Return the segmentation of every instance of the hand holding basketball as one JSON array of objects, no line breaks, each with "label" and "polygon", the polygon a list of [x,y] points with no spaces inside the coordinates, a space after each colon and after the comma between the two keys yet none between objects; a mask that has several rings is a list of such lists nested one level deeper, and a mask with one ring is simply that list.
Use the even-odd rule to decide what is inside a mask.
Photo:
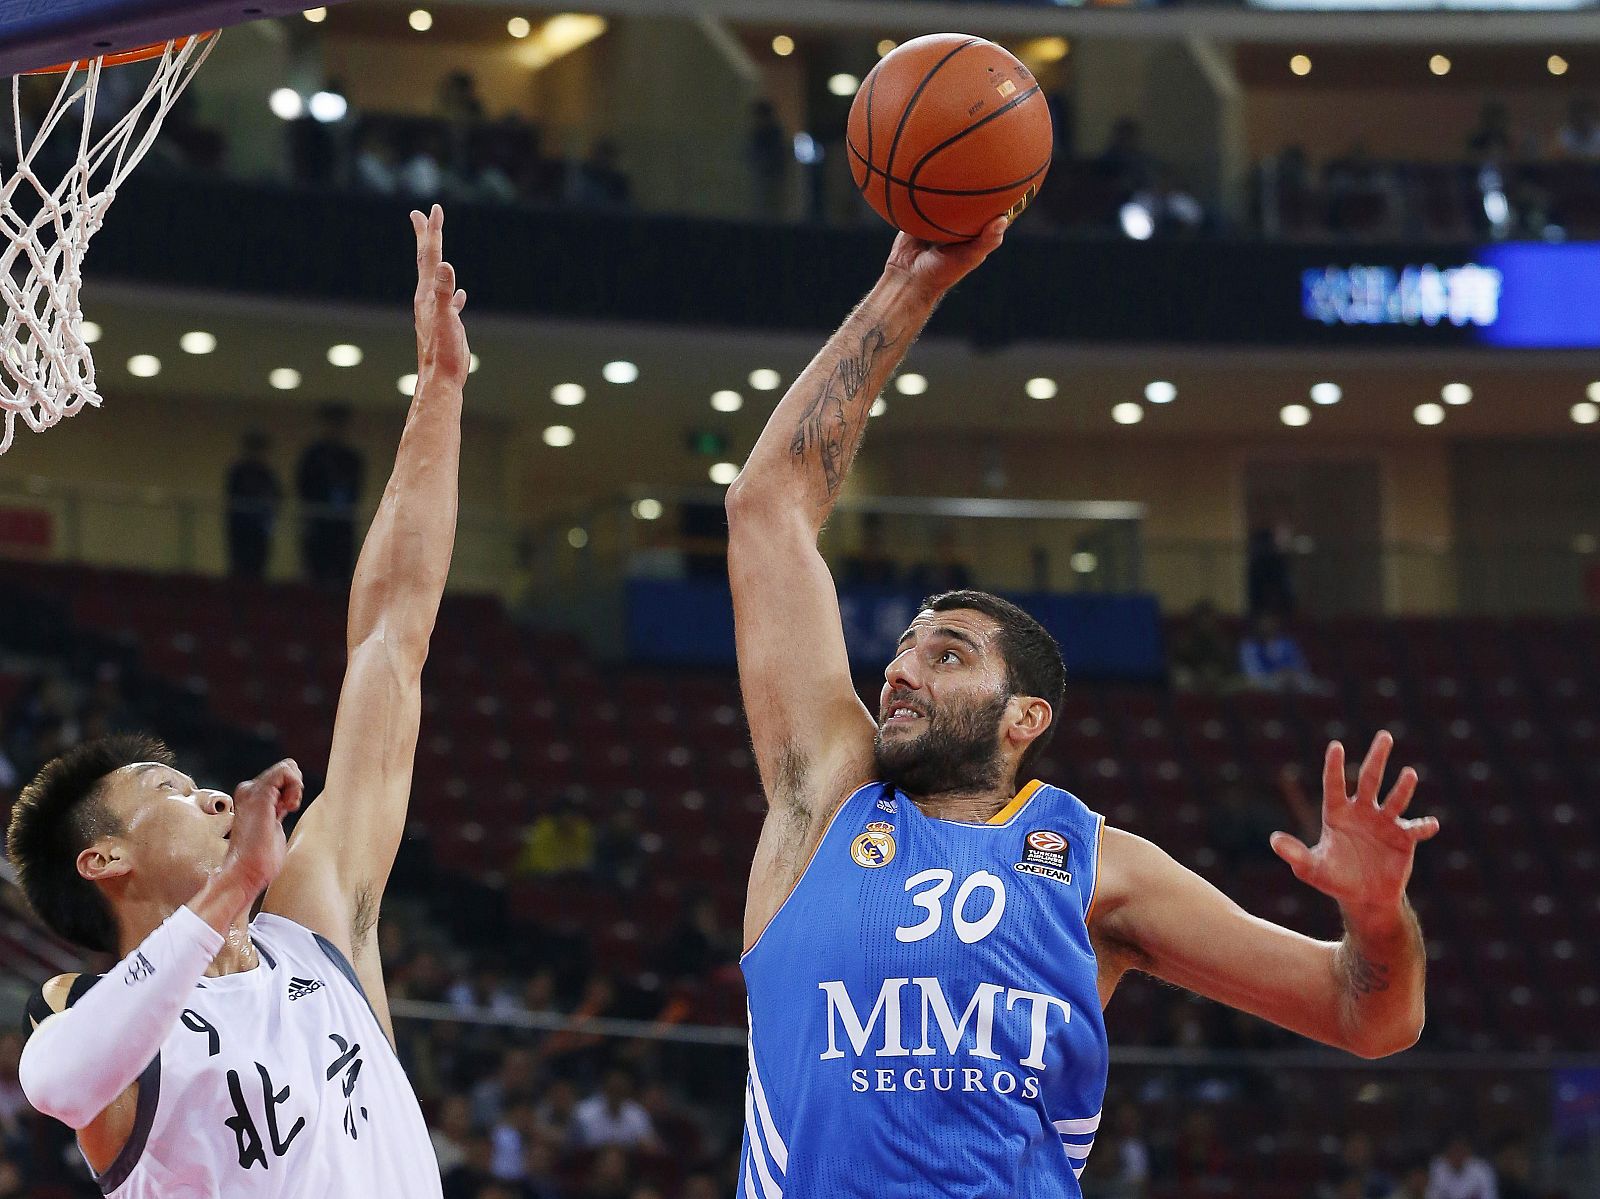
[{"label": "hand holding basketball", "polygon": [[1360,771],[1356,796],[1346,795],[1343,745],[1331,742],[1325,757],[1321,838],[1311,848],[1286,832],[1272,834],[1271,848],[1288,863],[1297,878],[1337,900],[1347,911],[1383,914],[1398,910],[1411,874],[1416,845],[1437,835],[1440,826],[1436,817],[1403,818],[1419,779],[1414,769],[1405,768],[1381,805],[1377,797],[1394,740],[1387,731],[1377,734]]},{"label": "hand holding basketball", "polygon": [[470,364],[470,352],[460,314],[466,302],[466,292],[457,288],[453,265],[443,260],[442,245],[443,210],[435,203],[427,217],[414,210],[410,215],[417,238],[418,283],[414,300],[419,379],[417,391],[420,395],[422,380],[432,375],[441,374],[457,386],[464,386]]},{"label": "hand holding basketball", "polygon": [[899,277],[925,295],[930,302],[937,302],[941,296],[980,264],[1001,244],[1009,224],[1009,218],[999,217],[989,223],[975,239],[949,244],[942,244],[920,241],[903,232],[897,236],[885,267],[886,275]]}]

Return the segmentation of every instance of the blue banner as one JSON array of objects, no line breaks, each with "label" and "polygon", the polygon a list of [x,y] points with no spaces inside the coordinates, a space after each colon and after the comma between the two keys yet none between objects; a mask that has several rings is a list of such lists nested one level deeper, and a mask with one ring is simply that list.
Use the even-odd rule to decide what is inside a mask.
[{"label": "blue banner", "polygon": [[[1060,642],[1071,680],[1155,680],[1163,677],[1166,669],[1158,606],[1153,595],[1050,594],[1011,594],[1006,596],[1040,621]],[[731,596],[725,581],[634,579],[627,584],[628,651],[633,660],[667,664],[730,667],[736,664]],[[853,667],[862,672],[879,671],[892,660],[898,640],[917,611],[922,593],[898,588],[841,588],[840,610]]]}]

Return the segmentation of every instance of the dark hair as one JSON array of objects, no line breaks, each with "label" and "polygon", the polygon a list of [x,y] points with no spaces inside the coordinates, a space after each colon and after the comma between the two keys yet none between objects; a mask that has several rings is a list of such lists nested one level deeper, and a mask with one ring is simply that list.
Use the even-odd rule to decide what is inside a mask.
[{"label": "dark hair", "polygon": [[922,609],[938,612],[965,609],[978,611],[994,619],[999,625],[999,647],[1007,668],[1007,686],[1011,695],[1042,697],[1051,707],[1052,721],[1029,746],[1018,761],[1017,780],[1031,779],[1034,765],[1053,738],[1065,691],[1066,671],[1059,644],[1041,624],[1018,606],[993,594],[974,590],[955,590],[934,595],[922,600]]},{"label": "dark hair", "polygon": [[116,952],[117,930],[111,907],[97,886],[77,873],[76,857],[98,838],[119,831],[118,823],[102,801],[101,785],[111,772],[139,761],[174,765],[174,756],[162,741],[147,735],[121,734],[86,742],[49,762],[23,791],[13,807],[7,837],[7,855],[17,872],[20,885],[37,917],[59,937],[95,951]]}]

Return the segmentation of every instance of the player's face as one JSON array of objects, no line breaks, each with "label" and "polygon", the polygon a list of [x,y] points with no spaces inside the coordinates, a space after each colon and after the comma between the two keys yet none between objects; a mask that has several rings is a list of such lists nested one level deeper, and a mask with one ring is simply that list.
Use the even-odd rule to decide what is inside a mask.
[{"label": "player's face", "polygon": [[[233,820],[232,798],[225,793],[198,787],[192,779],[173,768],[156,763],[140,763],[121,768],[108,778],[106,800],[122,831],[106,841],[108,852],[115,857],[115,866],[104,877],[126,879],[130,890],[144,896],[166,896],[181,904],[193,896],[225,859]],[[80,854],[80,871],[84,871],[85,857]]]},{"label": "player's face", "polygon": [[991,618],[976,611],[956,610],[944,612],[922,611],[901,639],[896,657],[885,671],[874,747],[877,776],[913,794],[923,795],[993,787],[999,780],[1002,768],[1000,725],[1009,703],[1004,662],[996,644],[999,625]]}]

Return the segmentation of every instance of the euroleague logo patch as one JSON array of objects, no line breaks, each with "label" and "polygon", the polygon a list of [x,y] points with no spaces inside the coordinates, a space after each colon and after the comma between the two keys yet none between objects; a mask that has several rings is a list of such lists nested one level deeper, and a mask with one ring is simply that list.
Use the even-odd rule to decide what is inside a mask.
[{"label": "euroleague logo patch", "polygon": [[1068,840],[1060,833],[1047,829],[1034,829],[1025,836],[1022,860],[1014,865],[1014,869],[1018,872],[1046,878],[1065,884],[1071,884],[1072,876],[1067,868],[1070,849]]},{"label": "euroleague logo patch", "polygon": [[893,826],[885,822],[872,822],[851,844],[851,856],[856,863],[864,868],[873,869],[885,866],[893,860],[896,852],[896,844],[892,834]]}]

